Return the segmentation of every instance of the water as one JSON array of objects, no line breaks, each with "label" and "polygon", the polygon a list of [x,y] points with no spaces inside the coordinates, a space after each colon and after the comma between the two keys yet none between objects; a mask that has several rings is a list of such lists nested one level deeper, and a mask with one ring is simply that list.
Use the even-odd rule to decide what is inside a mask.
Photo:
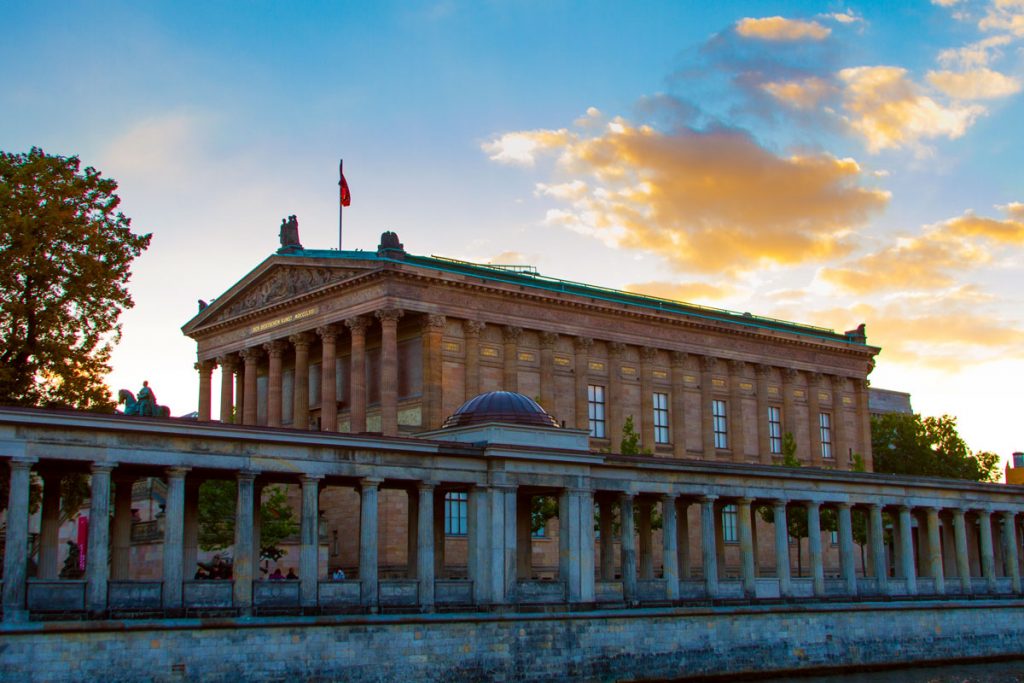
[{"label": "water", "polygon": [[759,681],[780,683],[786,681],[795,681],[799,683],[1024,683],[1024,659],[1010,661],[989,663],[904,668],[881,671],[815,676],[792,676],[758,679]]}]

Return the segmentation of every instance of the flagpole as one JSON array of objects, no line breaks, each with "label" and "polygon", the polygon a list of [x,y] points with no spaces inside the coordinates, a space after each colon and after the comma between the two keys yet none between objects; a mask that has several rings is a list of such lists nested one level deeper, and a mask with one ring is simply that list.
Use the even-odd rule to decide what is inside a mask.
[{"label": "flagpole", "polygon": [[341,200],[342,185],[344,176],[343,173],[343,159],[341,159],[339,163],[339,197],[338,201],[339,207],[339,237],[338,248],[340,252],[342,249],[343,221],[343,203]]}]

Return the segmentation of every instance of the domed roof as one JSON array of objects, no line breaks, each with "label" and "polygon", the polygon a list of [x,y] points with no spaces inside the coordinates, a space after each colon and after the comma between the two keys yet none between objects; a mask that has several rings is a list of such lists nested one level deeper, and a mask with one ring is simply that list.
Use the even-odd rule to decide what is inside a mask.
[{"label": "domed roof", "polygon": [[558,422],[537,403],[528,397],[518,393],[503,391],[495,391],[478,395],[466,402],[453,414],[445,420],[442,428],[456,427],[493,422],[544,427],[558,427]]}]

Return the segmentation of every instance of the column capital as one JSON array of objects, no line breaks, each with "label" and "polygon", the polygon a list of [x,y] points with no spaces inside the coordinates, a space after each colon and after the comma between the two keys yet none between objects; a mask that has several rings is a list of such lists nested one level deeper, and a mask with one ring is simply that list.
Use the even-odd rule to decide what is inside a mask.
[{"label": "column capital", "polygon": [[238,364],[238,357],[233,354],[226,354],[217,357],[216,360],[217,364],[221,367],[222,372],[234,372]]},{"label": "column capital", "polygon": [[704,495],[698,496],[697,500],[703,504],[708,504],[713,503],[720,498],[716,495],[710,494],[712,495]]},{"label": "column capital", "polygon": [[681,370],[688,357],[688,353],[684,351],[675,350],[677,351],[672,351],[670,355],[672,368]]},{"label": "column capital", "polygon": [[428,493],[434,491],[436,487],[436,483],[432,481],[417,481],[417,490],[421,492],[426,492]]},{"label": "column capital", "polygon": [[782,379],[785,383],[789,383],[795,380],[799,375],[799,371],[793,368],[786,367],[781,369],[781,373]]},{"label": "column capital", "polygon": [[877,511],[881,512],[885,506],[880,503],[868,503],[867,506],[871,511]]},{"label": "column capital", "polygon": [[381,323],[396,323],[404,315],[404,311],[399,308],[386,308],[377,310],[374,314]]},{"label": "column capital", "polygon": [[593,345],[594,341],[592,338],[586,337],[576,337],[574,340],[574,349],[578,352],[589,352]]},{"label": "column capital", "polygon": [[34,464],[38,462],[38,458],[30,457],[13,457],[8,462],[11,469],[30,469]]},{"label": "column capital", "polygon": [[822,504],[821,501],[813,500],[808,500],[804,501],[805,508],[820,508]]},{"label": "column capital", "polygon": [[257,471],[249,470],[239,470],[236,474],[236,480],[242,482],[240,481],[245,481],[254,482],[257,477],[259,473]]},{"label": "column capital", "polygon": [[737,505],[742,505],[747,506],[752,505],[753,499],[749,497],[741,497],[734,500]]},{"label": "column capital", "polygon": [[651,363],[655,361],[659,350],[655,347],[646,346],[641,348],[640,352],[640,356],[641,360],[645,363]]},{"label": "column capital", "polygon": [[247,347],[238,353],[247,366],[258,362],[262,357],[263,353],[261,349],[257,347]]},{"label": "column capital", "polygon": [[316,332],[324,342],[328,341],[332,342],[336,339],[338,332],[337,326],[332,324],[328,324],[316,328]]},{"label": "column capital", "polygon": [[717,358],[713,356],[701,356],[699,360],[700,367],[702,371],[707,372],[712,372],[715,368],[718,362]]},{"label": "column capital", "polygon": [[777,498],[772,500],[772,504],[775,509],[780,507],[784,508],[788,505],[788,501],[785,499]]},{"label": "column capital", "polygon": [[770,376],[772,368],[770,365],[761,363],[754,364],[755,373],[758,378],[766,378]]},{"label": "column capital", "polygon": [[263,344],[263,348],[267,353],[270,358],[280,359],[287,347],[287,343],[279,339]]},{"label": "column capital", "polygon": [[664,493],[660,496],[663,503],[667,504],[671,504],[683,497],[675,493]]},{"label": "column capital", "polygon": [[617,497],[621,500],[627,500],[632,501],[636,499],[636,494],[631,492],[621,491],[617,493]]},{"label": "column capital", "polygon": [[310,484],[316,484],[324,479],[324,475],[320,474],[304,474],[300,476],[300,481],[303,485]]},{"label": "column capital", "polygon": [[288,336],[288,341],[297,349],[301,347],[309,348],[308,347],[314,339],[313,333],[305,332],[298,333]]},{"label": "column capital", "polygon": [[522,334],[523,330],[522,328],[517,326],[508,325],[502,328],[502,334],[503,340],[507,343],[516,342]]},{"label": "column capital", "polygon": [[744,361],[736,359],[729,359],[727,363],[730,373],[741,373],[745,368],[746,364]]},{"label": "column capital", "polygon": [[428,314],[424,316],[423,323],[423,331],[436,330],[442,331],[446,329],[447,321],[446,316],[439,314]]},{"label": "column capital", "polygon": [[913,511],[913,506],[908,505],[904,504],[898,505],[898,509],[901,514],[905,512],[909,513]]},{"label": "column capital", "polygon": [[202,374],[210,374],[217,367],[217,361],[213,359],[207,359],[205,360],[201,360],[195,363],[193,367]]},{"label": "column capital", "polygon": [[371,320],[365,316],[355,316],[345,320],[344,324],[349,330],[351,335],[363,334],[367,328],[371,324]]},{"label": "column capital", "polygon": [[807,378],[807,383],[808,387],[816,387],[820,385],[823,379],[823,374],[818,372],[806,372]]},{"label": "column capital", "polygon": [[622,356],[626,349],[626,344],[619,342],[611,342],[607,344],[608,353],[610,358],[618,358]]},{"label": "column capital", "polygon": [[366,489],[375,489],[379,488],[380,484],[383,483],[384,479],[379,477],[366,477],[359,480],[361,488]]},{"label": "column capital", "polygon": [[559,338],[559,334],[551,332],[541,332],[539,335],[540,345],[542,349],[553,349],[555,346]]},{"label": "column capital", "polygon": [[844,501],[845,502],[837,502],[832,504],[838,509],[848,509],[852,508],[852,504]]},{"label": "column capital", "polygon": [[467,338],[474,338],[479,337],[480,334],[486,326],[486,323],[474,320],[465,320],[462,322],[464,334]]},{"label": "column capital", "polygon": [[109,474],[117,467],[117,463],[107,462],[95,462],[90,466],[91,473],[96,474],[105,473]]},{"label": "column capital", "polygon": [[184,478],[191,469],[191,467],[179,466],[172,467],[166,468],[165,472],[168,478]]}]

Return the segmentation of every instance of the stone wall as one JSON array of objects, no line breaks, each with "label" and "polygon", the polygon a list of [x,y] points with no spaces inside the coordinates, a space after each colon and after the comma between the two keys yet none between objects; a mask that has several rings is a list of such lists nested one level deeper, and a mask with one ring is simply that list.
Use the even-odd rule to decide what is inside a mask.
[{"label": "stone wall", "polygon": [[463,680],[603,679],[630,680],[911,663],[1024,654],[1024,601],[979,601],[966,602],[921,602],[911,606],[883,604],[729,607],[555,614],[459,615],[228,619],[48,624],[0,630],[0,668],[5,679],[31,681],[203,680],[208,681],[342,679],[349,681],[415,680],[424,681]]}]

